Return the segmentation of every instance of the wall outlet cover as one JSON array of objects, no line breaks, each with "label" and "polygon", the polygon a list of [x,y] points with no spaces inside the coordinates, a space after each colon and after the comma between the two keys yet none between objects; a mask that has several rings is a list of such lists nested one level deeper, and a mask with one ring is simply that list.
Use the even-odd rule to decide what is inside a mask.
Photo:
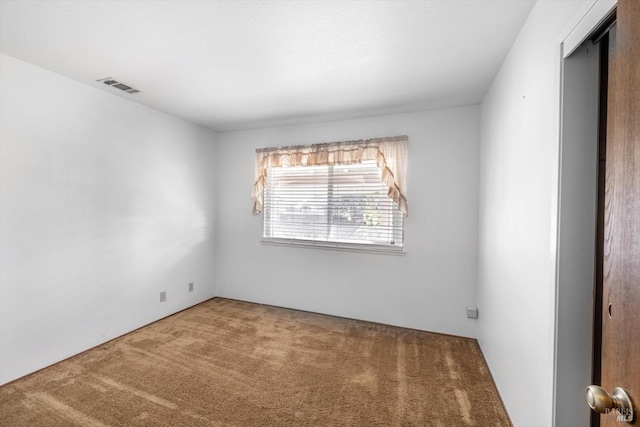
[{"label": "wall outlet cover", "polygon": [[478,317],[478,309],[477,307],[467,306],[467,318],[473,319],[477,319]]},{"label": "wall outlet cover", "polygon": [[166,301],[166,291],[162,291],[161,293],[160,291],[160,302],[162,302]]}]

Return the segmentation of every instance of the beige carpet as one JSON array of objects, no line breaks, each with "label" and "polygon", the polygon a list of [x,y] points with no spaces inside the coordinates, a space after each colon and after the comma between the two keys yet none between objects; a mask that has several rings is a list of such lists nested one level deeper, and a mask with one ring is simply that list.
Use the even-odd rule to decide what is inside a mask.
[{"label": "beige carpet", "polygon": [[476,342],[472,340],[223,299],[215,298],[0,388],[0,426],[208,426],[215,425],[264,426],[509,426],[509,422]]}]

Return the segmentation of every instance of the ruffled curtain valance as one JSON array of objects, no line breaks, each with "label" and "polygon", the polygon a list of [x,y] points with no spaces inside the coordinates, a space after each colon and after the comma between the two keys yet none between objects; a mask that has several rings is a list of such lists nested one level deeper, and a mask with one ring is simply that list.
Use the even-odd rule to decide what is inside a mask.
[{"label": "ruffled curtain valance", "polygon": [[252,194],[255,215],[262,212],[264,191],[269,167],[340,165],[359,163],[368,160],[375,160],[382,173],[382,180],[388,188],[388,196],[392,198],[406,217],[408,213],[406,194],[406,176],[408,136],[403,136],[394,137],[318,144],[303,146],[257,149],[255,165],[255,180]]}]

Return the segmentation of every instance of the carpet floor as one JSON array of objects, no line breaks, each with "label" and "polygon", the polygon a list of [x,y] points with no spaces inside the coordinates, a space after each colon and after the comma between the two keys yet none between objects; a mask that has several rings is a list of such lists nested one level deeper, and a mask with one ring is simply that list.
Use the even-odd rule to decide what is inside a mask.
[{"label": "carpet floor", "polygon": [[219,298],[214,298],[26,377],[0,387],[0,426],[8,426],[268,426],[511,426],[478,346],[473,340]]}]

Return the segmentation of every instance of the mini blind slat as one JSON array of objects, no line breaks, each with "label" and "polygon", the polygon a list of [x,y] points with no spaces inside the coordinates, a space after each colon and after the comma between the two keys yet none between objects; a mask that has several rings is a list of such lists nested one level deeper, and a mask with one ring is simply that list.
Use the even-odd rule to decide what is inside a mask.
[{"label": "mini blind slat", "polygon": [[388,188],[381,182],[381,173],[374,160],[351,165],[270,168],[264,195],[264,237],[268,239],[284,239],[295,241],[350,244],[401,247],[403,239],[403,216],[395,203],[387,195]]}]

